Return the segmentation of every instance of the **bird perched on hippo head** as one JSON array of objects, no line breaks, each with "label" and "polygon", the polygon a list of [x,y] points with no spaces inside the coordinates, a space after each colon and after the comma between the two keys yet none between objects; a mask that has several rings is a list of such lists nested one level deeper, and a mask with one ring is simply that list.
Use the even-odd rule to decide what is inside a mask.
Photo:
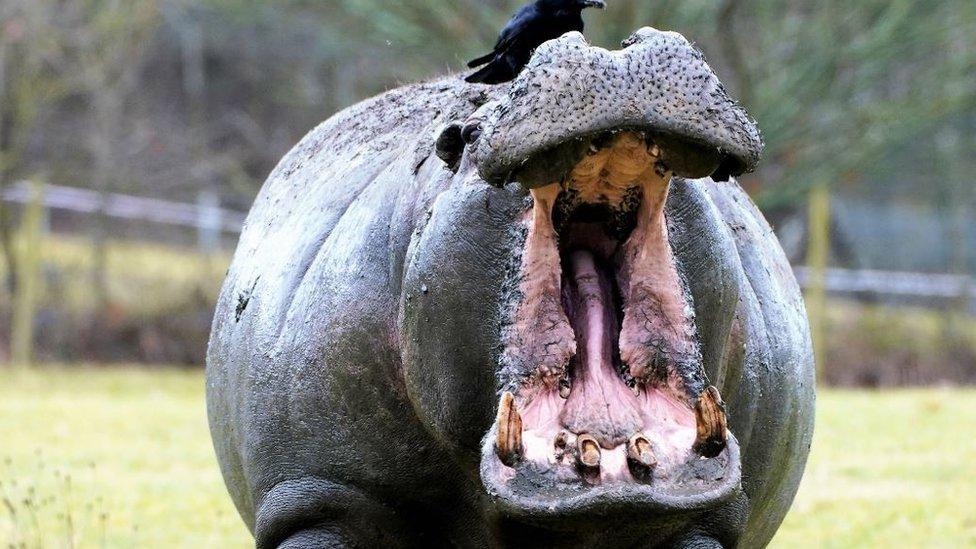
[{"label": "bird perched on hippo head", "polygon": [[582,11],[587,8],[605,9],[606,5],[605,0],[539,0],[522,8],[511,18],[501,32],[493,51],[470,62],[467,66],[474,68],[484,65],[480,70],[466,77],[466,81],[473,83],[498,84],[513,80],[522,70],[528,62],[533,51],[544,42],[557,38],[568,32],[575,31],[582,32],[584,28]]}]

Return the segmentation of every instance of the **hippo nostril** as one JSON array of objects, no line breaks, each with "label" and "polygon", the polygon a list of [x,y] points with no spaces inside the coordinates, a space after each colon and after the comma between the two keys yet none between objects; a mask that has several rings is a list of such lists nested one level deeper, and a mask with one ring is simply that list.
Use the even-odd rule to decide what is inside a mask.
[{"label": "hippo nostril", "polygon": [[482,126],[480,122],[470,122],[464,126],[461,131],[461,137],[466,144],[473,144],[479,139],[482,134]]}]

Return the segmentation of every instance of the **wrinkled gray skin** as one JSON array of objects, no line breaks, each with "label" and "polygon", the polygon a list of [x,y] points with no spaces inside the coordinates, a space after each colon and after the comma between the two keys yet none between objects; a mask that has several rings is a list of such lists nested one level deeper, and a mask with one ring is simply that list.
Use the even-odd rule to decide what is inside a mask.
[{"label": "wrinkled gray skin", "polygon": [[[744,170],[757,162],[762,146],[753,124],[728,100],[712,75],[682,79],[683,69],[708,66],[680,35],[644,29],[628,42],[627,59],[587,46],[577,34],[544,45],[512,88],[471,86],[455,78],[398,89],[344,111],[310,133],[275,169],[253,206],[216,310],[207,368],[208,409],[214,443],[228,489],[259,547],[394,546],[596,546],[755,547],[767,544],[784,517],[799,483],[811,439],[814,397],[810,343],[802,301],[789,266],[769,226],[738,184],[676,178],[666,208],[672,248],[692,299],[706,373],[726,400],[730,427],[741,453],[741,487],[715,500],[689,498],[669,508],[618,499],[615,504],[517,512],[488,491],[478,473],[484,439],[493,422],[499,395],[500,332],[510,319],[513,279],[526,235],[520,219],[530,207],[531,174],[559,169],[537,166],[547,149],[554,165],[571,139],[618,128],[643,128],[684,144],[669,148],[676,175],[703,177],[725,157]],[[480,123],[482,139],[452,159],[450,137],[442,142],[455,173],[434,152],[444,128]],[[558,74],[566,65],[587,66],[604,108],[587,110],[586,89]],[[511,121],[505,116],[533,102],[533,93],[560,95],[560,105],[546,98]],[[498,188],[486,184],[521,178],[525,180]],[[699,115],[686,106],[707,104]],[[633,85],[652,93],[635,96]],[[686,107],[669,109],[675,97]]]}]

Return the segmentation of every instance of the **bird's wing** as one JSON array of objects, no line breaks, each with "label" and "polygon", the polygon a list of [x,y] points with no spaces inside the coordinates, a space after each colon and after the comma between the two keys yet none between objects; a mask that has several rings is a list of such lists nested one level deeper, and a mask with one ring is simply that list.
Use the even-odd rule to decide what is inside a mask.
[{"label": "bird's wing", "polygon": [[534,5],[528,5],[519,10],[509,21],[501,32],[494,48],[495,54],[503,53],[524,40],[529,35],[538,27],[544,23],[544,16],[536,9]]},{"label": "bird's wing", "polygon": [[492,52],[469,62],[468,67],[473,68],[489,62],[497,56],[506,52],[519,42],[519,38],[522,32],[530,23],[533,19],[538,17],[538,12],[533,5],[530,4],[520,9],[506,24],[506,25],[500,33]]}]

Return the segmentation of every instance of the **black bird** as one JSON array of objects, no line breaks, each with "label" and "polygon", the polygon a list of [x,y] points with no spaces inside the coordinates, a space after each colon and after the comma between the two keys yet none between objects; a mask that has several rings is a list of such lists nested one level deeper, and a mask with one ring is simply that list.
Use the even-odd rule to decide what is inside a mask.
[{"label": "black bird", "polygon": [[497,84],[513,80],[527,64],[534,49],[546,41],[557,38],[569,31],[583,31],[582,10],[591,7],[604,9],[606,5],[604,0],[538,0],[534,3],[523,7],[510,19],[502,31],[492,52],[469,63],[468,67],[472,68],[488,64],[465,79],[469,82],[474,83]]}]

